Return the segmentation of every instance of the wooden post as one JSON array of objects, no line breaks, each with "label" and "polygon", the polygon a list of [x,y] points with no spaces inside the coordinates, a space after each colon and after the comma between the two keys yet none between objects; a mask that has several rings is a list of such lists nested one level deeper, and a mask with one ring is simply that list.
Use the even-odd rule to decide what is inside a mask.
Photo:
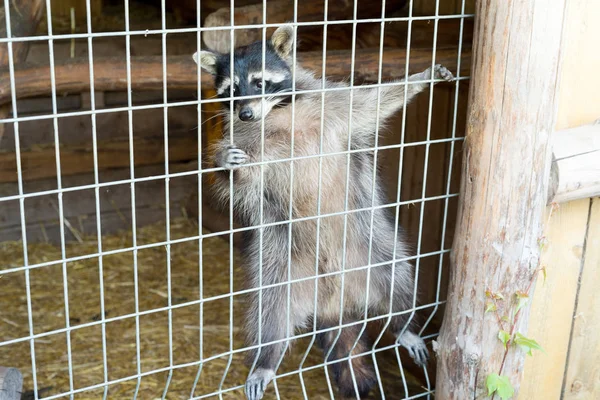
[{"label": "wooden post", "polygon": [[[21,0],[19,1],[10,1],[11,37],[19,37],[30,36],[34,34],[41,19],[44,13],[45,5],[44,0]],[[14,65],[25,61],[28,51],[30,42],[27,41],[23,42],[16,42],[12,44],[13,56]],[[0,67],[4,67],[9,65],[8,50],[8,44],[0,46]],[[7,38],[6,21],[6,13],[4,7],[0,11],[0,20],[2,20],[0,28],[0,37]],[[10,113],[10,105],[0,107],[0,119],[6,118]],[[0,124],[0,143],[4,133],[4,124]]]},{"label": "wooden post", "polygon": [[[512,348],[504,359],[504,348],[498,337],[500,329],[496,313],[485,313],[487,290],[503,293],[506,302],[510,302],[517,291],[525,291],[539,260],[539,245],[546,202],[551,151],[548,138],[554,127],[556,106],[555,102],[565,0],[477,0],[476,7],[472,71],[457,223],[451,258],[451,270],[446,311],[437,349],[437,374],[436,399],[481,399],[487,396],[485,382],[488,375],[500,372],[510,380],[517,398],[525,353],[517,348]],[[529,313],[527,306],[521,312],[517,331],[526,335]]]}]

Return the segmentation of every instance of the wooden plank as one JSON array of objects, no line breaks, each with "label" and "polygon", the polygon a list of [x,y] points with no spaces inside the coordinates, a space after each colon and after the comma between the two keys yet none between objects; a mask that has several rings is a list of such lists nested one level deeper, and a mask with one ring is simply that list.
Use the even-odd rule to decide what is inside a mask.
[{"label": "wooden plank", "polygon": [[567,366],[566,377],[563,387],[562,398],[567,400],[600,399],[600,381],[598,377],[600,362],[600,336],[598,332],[600,328],[600,291],[598,291],[598,282],[600,282],[600,198],[595,198],[592,202],[588,224],[588,234],[583,256],[583,269],[579,280],[580,284],[575,313]]},{"label": "wooden plank", "polygon": [[[545,234],[548,239],[548,244],[540,262],[547,267],[547,278],[545,284],[539,279],[532,301],[530,326],[527,335],[536,339],[544,348],[546,353],[534,353],[533,357],[527,358],[525,365],[525,375],[520,395],[524,399],[559,399],[571,329],[570,321],[573,313],[585,239],[585,232],[588,219],[589,200],[579,200],[561,205],[560,209],[556,210],[545,228]],[[552,321],[543,325],[539,323],[548,319]]]},{"label": "wooden plank", "polygon": [[[472,67],[468,117],[464,150],[458,217],[451,259],[451,274],[444,321],[439,340],[436,388],[436,397],[462,400],[486,396],[485,380],[490,373],[498,373],[508,377],[518,397],[525,355],[518,351],[505,353],[497,338],[500,327],[494,315],[485,314],[487,290],[503,293],[507,297],[526,289],[539,260],[538,242],[542,235],[543,217],[547,194],[547,182],[551,156],[549,149],[549,133],[553,131],[555,119],[555,98],[565,0],[477,0]],[[522,309],[516,330],[526,333],[528,321],[528,310]]]},{"label": "wooden plank", "polygon": [[[80,59],[64,60],[55,66],[56,89],[58,94],[71,93],[78,93],[89,90],[89,67],[88,58]],[[96,91],[121,91],[127,88],[126,72],[127,68],[124,58],[112,57],[94,60],[95,86]],[[15,80],[18,98],[48,95],[50,91],[49,84],[49,65],[26,65],[15,69]],[[163,85],[162,72],[162,57],[132,57],[132,90],[161,90]],[[167,72],[167,80],[170,89],[197,90],[197,67],[190,56],[173,56],[168,59]],[[369,49],[356,52],[355,81],[376,81],[378,75],[379,49]],[[332,51],[327,54],[327,72],[329,77],[336,79],[346,79],[351,69],[350,62],[351,58],[348,51]],[[392,49],[384,51],[383,74],[385,79],[397,79],[404,78],[405,74],[403,66],[398,64],[398,60],[404,60],[406,56],[405,50]],[[411,49],[411,61],[410,66],[412,71],[421,71],[431,66],[431,49]],[[314,70],[318,75],[322,65],[322,52],[309,52],[298,55],[299,62],[306,68]],[[457,63],[456,47],[437,50],[436,61],[454,71]],[[0,73],[0,105],[10,101],[10,81],[8,71],[3,69]],[[202,85],[208,88],[213,88],[213,77],[205,73],[202,76]],[[463,49],[462,65],[468,66],[470,62],[470,49]]]},{"label": "wooden plank", "polygon": [[[22,0],[9,2],[10,25],[12,37],[19,37],[30,36],[34,34],[40,21],[45,9],[45,2],[42,0]],[[29,48],[30,42],[26,41],[24,42],[17,42],[12,44],[12,50],[13,64],[16,65],[25,61]],[[9,64],[9,48],[7,43],[0,45],[0,67],[7,67]],[[5,38],[7,37],[6,23],[4,22],[6,18],[6,9],[0,8],[0,21],[4,21],[0,26],[0,37]],[[11,110],[9,106],[0,107],[0,119],[3,119],[10,115]],[[0,124],[0,143],[4,135],[4,124]]]},{"label": "wooden plank", "polygon": [[553,133],[553,153],[554,157],[549,187],[548,203],[555,202],[559,203],[584,198],[600,196],[600,120],[595,124],[560,131]]},{"label": "wooden plank", "polygon": [[[58,128],[61,146],[91,146],[92,140],[92,119],[89,115],[58,118]],[[26,121],[19,124],[20,146],[22,151],[54,144],[54,122],[52,118],[33,121]],[[114,140],[118,141],[127,139],[129,134],[128,115],[126,111],[96,114],[96,120],[97,140],[100,142]],[[158,112],[152,109],[132,111],[133,134],[136,139],[153,137],[158,138],[165,136],[163,127],[164,115],[162,111]],[[187,132],[187,136],[196,136],[198,123],[197,106],[171,107],[168,112],[168,124],[170,132]],[[7,135],[0,144],[0,152],[13,151],[14,145],[13,124],[9,124],[6,128]],[[202,129],[209,127],[213,121],[209,121]],[[211,117],[215,113],[207,112],[206,118]],[[159,99],[162,103],[162,92]],[[113,102],[112,106],[117,106]]]},{"label": "wooden plank", "polygon": [[[56,195],[35,196],[25,200],[26,227],[28,240],[33,242],[48,241],[52,243],[60,243],[60,234]],[[108,186],[100,190],[101,221],[103,234],[107,234],[131,229],[131,201],[129,184]],[[80,191],[64,192],[63,197],[65,218],[81,236],[96,235],[95,192],[92,188]],[[136,219],[139,226],[165,219],[165,183],[163,178],[136,183]],[[2,202],[0,209],[0,241],[21,240],[19,201]],[[171,217],[182,215],[182,208],[188,197],[197,187],[197,175],[169,179]],[[93,182],[93,173],[70,176],[63,178],[63,185],[68,188]],[[107,171],[103,175],[104,181],[117,181],[129,178],[129,167]],[[164,174],[164,165],[152,165],[136,168],[136,176],[150,176]],[[30,184],[29,189],[34,192],[55,189],[56,179],[42,179]],[[16,192],[16,183],[0,184],[0,194]],[[169,166],[172,172],[188,170],[194,166],[174,163]],[[71,229],[65,229],[67,241],[71,241],[76,239]]]},{"label": "wooden plank", "polygon": [[[590,47],[595,45],[600,34],[600,26],[596,23],[600,18],[600,3],[594,0],[567,1],[562,50],[562,68],[558,93],[559,108],[555,130],[562,130],[592,123],[598,116],[600,100],[600,80],[588,79],[600,69],[600,53],[589,51]],[[548,266],[550,273],[547,279],[556,279],[560,281],[546,290],[541,288],[543,294],[534,296],[532,307],[533,314],[530,326],[532,337],[537,338],[546,332],[554,330],[571,329],[573,314],[557,316],[555,311],[556,307],[574,308],[574,297],[577,290],[577,282],[563,284],[563,274],[569,282],[570,265],[550,260]],[[563,338],[556,343],[546,342],[542,336],[540,343],[549,351],[556,354],[550,359],[542,353],[535,354],[526,364],[524,382],[524,398],[535,400],[559,398],[563,384],[563,377],[560,371],[564,371],[569,345]],[[589,200],[583,200],[570,204],[563,204],[560,213],[562,220],[567,221],[587,212],[589,208]],[[572,240],[571,235],[585,235],[582,227],[580,232],[558,229],[546,237],[550,245]],[[572,247],[567,252],[579,251]]]},{"label": "wooden plank", "polygon": [[[21,151],[21,160],[24,180],[31,180],[56,177],[56,159],[54,146],[49,146],[38,149]],[[88,172],[93,170],[93,151],[90,144],[80,146],[71,146],[60,150],[61,168],[61,174],[65,176]],[[98,143],[98,162],[99,170],[126,167],[130,164],[129,159],[129,142],[125,140],[112,140],[105,142]],[[164,139],[159,138],[134,139],[134,161],[136,166],[157,164],[164,161]],[[169,162],[188,161],[197,158],[197,138],[188,132],[176,136],[171,134],[169,140]],[[0,182],[12,182],[17,181],[15,153],[0,153]]]}]

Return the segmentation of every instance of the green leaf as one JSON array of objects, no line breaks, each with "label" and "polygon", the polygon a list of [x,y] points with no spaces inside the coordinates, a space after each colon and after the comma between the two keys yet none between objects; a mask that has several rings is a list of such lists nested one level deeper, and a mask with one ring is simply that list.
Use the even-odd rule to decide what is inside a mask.
[{"label": "green leaf", "polygon": [[523,335],[519,333],[516,333],[514,341],[514,343],[523,349],[528,355],[532,355],[532,349],[541,350],[541,351],[545,352],[543,348],[533,339],[528,338]]},{"label": "green leaf", "polygon": [[491,396],[495,391],[502,400],[507,400],[511,398],[514,393],[514,389],[511,384],[509,379],[505,376],[501,376],[495,373],[489,375],[486,379],[486,386],[488,390],[488,396]]},{"label": "green leaf", "polygon": [[538,243],[540,251],[543,251],[546,246],[548,242],[546,236],[542,236],[538,239]]},{"label": "green leaf", "polygon": [[489,290],[486,290],[485,294],[487,298],[491,298],[497,300],[503,300],[504,298],[504,297],[500,292],[496,293]]},{"label": "green leaf", "polygon": [[503,344],[505,349],[507,348],[507,344],[510,340],[510,334],[507,332],[503,330],[500,330],[498,334],[499,341],[500,340]]},{"label": "green leaf", "polygon": [[508,316],[505,315],[501,317],[501,320],[508,323],[510,322],[510,320]]},{"label": "green leaf", "polygon": [[485,313],[492,312],[496,311],[497,309],[496,305],[492,302],[488,302],[486,306]]},{"label": "green leaf", "polygon": [[545,284],[547,277],[547,273],[546,266],[545,266],[543,267],[542,267],[541,271],[543,275],[543,283]]},{"label": "green leaf", "polygon": [[517,298],[517,304],[515,312],[515,316],[519,311],[519,310],[527,304],[529,300],[529,296],[526,293],[522,292],[516,292],[515,295]]}]

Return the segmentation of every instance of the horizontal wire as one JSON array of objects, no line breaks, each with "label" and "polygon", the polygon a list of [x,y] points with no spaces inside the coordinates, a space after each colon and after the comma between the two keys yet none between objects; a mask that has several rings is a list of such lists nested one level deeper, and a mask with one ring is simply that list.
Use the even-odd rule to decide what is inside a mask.
[{"label": "horizontal wire", "polygon": [[122,31],[70,34],[28,36],[16,38],[0,38],[0,43],[13,42],[11,43],[20,42],[79,39],[110,37],[143,36],[169,34],[206,32],[209,31],[225,31],[251,29],[276,28],[285,25],[296,26],[300,27],[307,26],[340,25],[358,23],[404,22],[411,20],[439,20],[456,19],[473,18],[475,14],[448,14],[450,15],[428,16],[395,17],[341,20],[315,21],[280,23],[254,24],[227,26],[183,28],[156,29],[138,30],[126,32]]},{"label": "horizontal wire", "polygon": [[[393,263],[394,264],[415,259],[436,256],[442,254],[449,253],[452,249],[444,249],[420,255],[401,258],[354,268],[344,271],[336,271],[320,274],[316,276],[305,277],[262,286],[257,288],[246,289],[182,303],[123,315],[109,318],[103,318],[97,321],[93,321],[68,328],[63,328],[41,333],[0,342],[0,347],[7,345],[18,343],[28,340],[35,339],[95,326],[107,323],[133,318],[137,316],[149,315],[174,309],[187,307],[219,300],[250,293],[265,289],[283,286],[290,284],[304,282],[322,278],[335,276],[350,272],[359,272],[363,270],[384,266]],[[383,315],[386,317],[393,315],[388,313]],[[434,302],[427,305],[434,305]],[[438,302],[438,304],[443,304],[443,302]],[[413,309],[411,309],[405,312],[409,312]],[[364,322],[364,319],[359,322]]]},{"label": "horizontal wire", "polygon": [[[156,103],[133,106],[128,106],[90,110],[59,113],[54,113],[13,118],[6,118],[0,119],[0,123],[7,123],[35,121],[58,118],[62,118],[121,112],[146,110],[155,109],[162,109],[172,107],[194,106],[212,103],[219,103],[231,100],[239,100],[289,96],[293,95],[316,94],[327,92],[338,92],[384,87],[402,86],[416,84],[446,82],[440,79],[427,79],[429,80],[411,81],[394,81],[378,84],[368,84],[353,86],[332,87],[321,89],[313,89],[299,90],[276,94],[254,95],[205,99],[181,101]],[[461,80],[469,80],[470,76],[465,76],[454,79],[451,83]]]},{"label": "horizontal wire", "polygon": [[389,208],[405,205],[411,205],[423,202],[440,200],[453,197],[458,197],[458,193],[454,194],[434,196],[423,199],[419,199],[399,202],[376,206],[325,214],[318,216],[300,217],[290,220],[286,220],[263,224],[254,226],[237,228],[200,235],[193,236],[165,241],[105,251],[100,253],[94,253],[40,263],[27,266],[16,267],[0,270],[0,276],[11,273],[39,268],[66,262],[74,262],[101,256],[105,256],[146,249],[174,244],[186,243],[186,242],[229,234],[248,231],[268,227],[284,225],[291,223],[302,222],[338,216],[342,216],[356,213]]},{"label": "horizontal wire", "polygon": [[[155,374],[199,365],[201,363],[205,363],[230,355],[234,355],[255,349],[261,346],[269,345],[281,342],[295,340],[311,336],[316,333],[323,333],[338,329],[341,327],[336,326],[328,328],[325,328],[315,332],[311,331],[306,333],[297,335],[291,338],[282,339],[260,345],[250,346],[215,355],[196,361],[160,368],[126,377],[113,380],[106,383],[97,384],[50,396],[44,397],[45,400],[49,400],[97,389],[131,380],[136,379]],[[329,361],[321,364],[317,366],[303,367],[301,371],[308,371],[351,359],[389,350],[398,347],[400,344],[392,344],[381,348],[369,350],[363,353],[357,353],[345,358]],[[299,369],[276,376],[276,378],[286,377],[301,372]],[[388,317],[389,313],[384,315],[369,318],[367,322],[371,322]],[[358,324],[362,324],[364,320],[343,324],[342,328],[350,327]],[[222,390],[211,394],[193,398],[202,398],[225,392],[227,390]],[[432,303],[428,305],[417,307],[421,309],[437,305]],[[434,334],[424,337],[424,340],[438,336],[438,334]],[[410,310],[395,313],[392,315],[399,315],[410,312]],[[244,386],[237,386],[234,388],[228,390],[237,390]]]},{"label": "horizontal wire", "polygon": [[[220,166],[213,168],[209,168],[158,175],[129,179],[125,179],[94,184],[75,186],[36,192],[0,197],[0,202],[18,200],[24,198],[29,198],[68,192],[80,191],[98,188],[103,188],[120,185],[158,180],[169,179],[207,173],[223,171],[228,171]],[[373,147],[335,152],[302,156],[296,156],[288,158],[283,158],[275,160],[267,160],[259,162],[245,164],[241,168],[260,165],[311,159],[351,154],[356,153],[370,152],[376,150],[388,150],[419,146],[430,144],[438,144],[456,141],[463,141],[465,137],[453,137],[455,138],[434,139],[436,140],[414,142]]]}]

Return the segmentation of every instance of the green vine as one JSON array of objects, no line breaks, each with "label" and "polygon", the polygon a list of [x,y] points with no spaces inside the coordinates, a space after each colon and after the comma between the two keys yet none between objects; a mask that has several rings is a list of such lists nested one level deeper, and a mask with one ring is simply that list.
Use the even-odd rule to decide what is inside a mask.
[{"label": "green vine", "polygon": [[[498,338],[504,347],[504,352],[501,364],[498,373],[492,373],[487,376],[485,382],[488,394],[493,400],[497,394],[502,400],[510,399],[514,394],[514,389],[508,376],[502,375],[508,352],[513,348],[519,348],[529,355],[532,355],[532,350],[539,350],[544,351],[542,347],[533,339],[526,336],[516,331],[522,309],[530,302],[530,293],[534,282],[539,273],[543,274],[544,283],[546,279],[546,266],[541,266],[538,258],[538,264],[535,268],[530,278],[527,288],[523,291],[516,291],[507,302],[502,293],[486,290],[486,298],[488,299],[485,309],[485,313],[495,313],[499,327]],[[542,236],[538,241],[540,252],[546,247],[547,243],[546,237]],[[558,209],[558,204],[553,203],[548,217],[548,221],[556,209]]]}]

